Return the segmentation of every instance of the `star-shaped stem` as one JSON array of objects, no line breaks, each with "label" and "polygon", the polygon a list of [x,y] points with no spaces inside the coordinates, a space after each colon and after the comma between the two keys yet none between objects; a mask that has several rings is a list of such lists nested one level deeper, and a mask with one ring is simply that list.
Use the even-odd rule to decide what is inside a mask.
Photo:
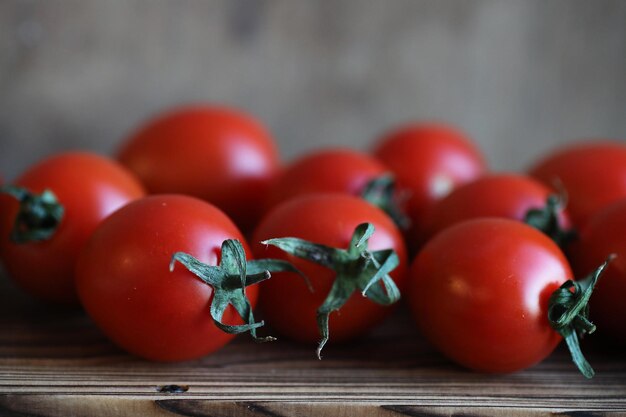
[{"label": "star-shaped stem", "polygon": [[392,174],[384,174],[369,181],[365,186],[361,193],[361,197],[370,203],[380,208],[392,218],[398,227],[405,231],[410,225],[410,220],[399,206],[398,202],[399,198],[396,194],[395,180]]},{"label": "star-shaped stem", "polygon": [[563,248],[577,237],[574,229],[564,229],[560,223],[559,219],[559,215],[562,211],[564,206],[564,199],[557,195],[553,194],[547,197],[546,205],[541,208],[535,208],[528,210],[523,221],[529,225],[549,236],[559,247]]},{"label": "star-shaped stem", "polygon": [[277,247],[287,253],[319,264],[336,272],[336,277],[326,298],[317,311],[317,322],[321,338],[317,350],[317,355],[321,360],[321,351],[329,339],[329,317],[331,313],[340,309],[348,300],[355,291],[360,291],[362,295],[379,304],[386,305],[392,304],[399,300],[400,293],[389,273],[399,265],[399,259],[394,250],[390,249],[375,251],[368,251],[368,241],[374,232],[374,226],[368,223],[364,223],[357,226],[347,249],[341,249],[310,242],[299,238],[282,238],[266,240],[262,243]]},{"label": "star-shaped stem", "polygon": [[[173,255],[170,264],[170,271],[174,271],[175,263],[178,262],[208,285],[213,288],[213,297],[210,308],[210,313],[216,326],[225,332],[235,334],[249,332],[256,341],[262,342],[275,340],[274,336],[258,337],[255,330],[264,325],[264,321],[256,322],[255,320],[250,302],[246,295],[245,288],[271,278],[271,272],[295,272],[304,277],[301,272],[287,261],[272,259],[256,260],[248,261],[241,243],[233,238],[223,241],[221,248],[221,258],[218,266],[212,266],[204,263],[184,252],[178,252]],[[222,322],[223,315],[228,305],[232,305],[243,320],[245,324],[239,325],[229,325]]]},{"label": "star-shaped stem", "polygon": [[54,235],[64,215],[64,208],[60,203],[52,191],[46,190],[40,194],[33,193],[25,188],[11,185],[5,185],[0,187],[0,193],[8,194],[16,199],[20,205],[18,213],[15,219],[10,238],[14,243],[24,243],[34,241],[41,241],[49,239]]}]

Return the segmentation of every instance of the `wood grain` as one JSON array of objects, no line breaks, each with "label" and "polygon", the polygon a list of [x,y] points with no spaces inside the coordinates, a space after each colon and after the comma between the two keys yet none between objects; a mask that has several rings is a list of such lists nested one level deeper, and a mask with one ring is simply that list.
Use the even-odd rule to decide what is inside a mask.
[{"label": "wood grain", "polygon": [[[457,368],[434,351],[418,335],[402,308],[392,319],[363,339],[348,345],[329,345],[322,362],[314,358],[314,346],[299,345],[284,341],[259,345],[242,336],[217,353],[195,361],[176,364],[150,363],[126,354],[107,341],[82,312],[50,309],[22,296],[5,282],[0,288],[0,416],[173,416],[350,416],[360,414],[371,416],[501,416],[558,415],[581,416],[626,415],[626,358],[621,350],[607,352],[594,345],[586,346],[598,375],[588,382],[571,365],[567,352],[560,348],[546,361],[531,369],[511,375],[483,375]],[[163,393],[160,388],[167,385],[188,386],[187,392]]]}]

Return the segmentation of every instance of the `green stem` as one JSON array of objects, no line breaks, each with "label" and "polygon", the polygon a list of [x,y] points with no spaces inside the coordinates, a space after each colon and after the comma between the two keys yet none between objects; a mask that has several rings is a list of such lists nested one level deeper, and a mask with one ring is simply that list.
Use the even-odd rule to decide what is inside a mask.
[{"label": "green stem", "polygon": [[329,317],[331,313],[340,309],[356,291],[378,304],[389,305],[399,300],[400,293],[389,273],[399,265],[399,259],[396,253],[391,249],[372,251],[368,251],[368,241],[374,232],[374,226],[368,223],[364,223],[357,226],[347,249],[340,249],[314,243],[301,239],[291,237],[266,240],[262,243],[274,246],[294,256],[302,258],[321,265],[336,272],[332,286],[324,301],[317,311],[317,323],[321,338],[317,350],[317,357],[321,360],[321,351],[329,339]]},{"label": "green stem", "polygon": [[11,233],[10,238],[14,243],[24,243],[34,241],[41,241],[50,239],[56,231],[64,215],[64,208],[51,190],[45,190],[40,194],[33,193],[25,188],[11,185],[5,185],[0,187],[0,193],[8,194],[16,199],[20,205]]},{"label": "green stem", "polygon": [[395,178],[390,174],[385,174],[375,178],[368,182],[361,193],[361,197],[365,200],[383,210],[395,222],[397,226],[403,230],[409,229],[410,224],[410,220],[401,209],[398,204],[398,199],[395,190]]},{"label": "green stem", "polygon": [[524,218],[525,223],[539,230],[551,238],[559,247],[563,248],[576,238],[577,235],[574,229],[562,229],[559,219],[559,215],[563,209],[563,203],[564,199],[555,194],[548,196],[545,207],[529,209]]},{"label": "green stem", "polygon": [[[285,271],[298,273],[308,282],[307,278],[298,270],[288,262],[282,260],[268,259],[247,261],[243,247],[239,241],[232,239],[228,239],[223,242],[221,249],[221,258],[218,266],[212,266],[204,263],[184,252],[177,252],[172,257],[170,265],[170,271],[174,271],[175,263],[178,262],[208,285],[213,288],[213,297],[210,308],[210,313],[216,326],[226,333],[237,334],[249,331],[255,341],[263,342],[277,340],[272,336],[258,337],[255,330],[264,325],[264,321],[256,322],[255,320],[250,302],[246,295],[245,288],[271,278],[271,272],[281,272]],[[229,325],[222,322],[223,315],[228,305],[232,305],[245,323],[241,325]]]},{"label": "green stem", "polygon": [[594,377],[594,371],[582,353],[579,343],[579,338],[594,332],[596,328],[594,324],[589,321],[589,307],[588,303],[598,280],[615,255],[610,255],[605,262],[586,278],[576,281],[569,280],[565,283],[551,295],[549,302],[548,318],[551,325],[565,339],[573,361],[580,371],[587,378]]}]

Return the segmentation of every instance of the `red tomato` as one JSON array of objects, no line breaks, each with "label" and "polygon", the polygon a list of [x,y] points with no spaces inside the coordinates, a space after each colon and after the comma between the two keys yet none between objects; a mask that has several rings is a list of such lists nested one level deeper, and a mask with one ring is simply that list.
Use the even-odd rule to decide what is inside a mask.
[{"label": "red tomato", "polygon": [[[554,193],[541,183],[529,177],[513,174],[491,174],[459,187],[447,196],[437,202],[427,214],[425,222],[426,239],[450,226],[465,220],[482,217],[498,217],[524,221],[530,209],[545,209],[548,197]],[[568,229],[570,223],[566,213],[562,208],[558,214],[561,229]]]},{"label": "red tomato", "polygon": [[379,141],[374,151],[375,156],[388,166],[394,174],[400,190],[404,189],[409,192],[408,213],[415,231],[414,235],[418,235],[423,229],[423,217],[433,204],[461,184],[471,181],[482,175],[486,168],[484,159],[479,151],[464,134],[446,125],[430,123],[431,124],[414,124],[405,126],[386,135]]},{"label": "red tomato", "polygon": [[272,188],[270,203],[270,207],[297,196],[314,193],[344,193],[356,196],[361,194],[368,182],[387,173],[386,167],[372,157],[353,150],[336,148],[318,151],[306,155],[295,161],[285,168]]},{"label": "red tomato", "polygon": [[[76,284],[80,299],[87,312],[107,336],[124,349],[139,356],[155,361],[178,361],[196,358],[217,350],[233,338],[232,334],[225,333],[214,324],[210,311],[213,289],[181,265],[170,272],[169,266],[172,256],[177,252],[184,252],[209,265],[216,265],[220,259],[222,242],[227,239],[236,239],[242,242],[245,252],[250,253],[241,234],[228,217],[212,205],[191,197],[175,195],[159,195],[141,199],[119,210],[102,223],[88,243],[78,262]],[[230,306],[225,310],[223,323],[241,323],[237,313]],[[253,285],[246,292],[253,306],[256,301],[258,290]]]},{"label": "red tomato", "polygon": [[590,304],[590,316],[598,328],[598,334],[607,336],[626,345],[626,304],[623,299],[626,289],[626,200],[622,199],[598,211],[586,224],[579,234],[579,240],[572,245],[571,260],[577,276],[585,276],[592,272],[596,266],[613,253],[618,255],[608,266],[605,274],[598,283]]},{"label": "red tomato", "polygon": [[21,288],[35,297],[51,302],[73,304],[78,302],[74,286],[74,267],[79,254],[86,242],[97,226],[105,217],[130,201],[143,196],[145,191],[134,176],[112,160],[93,154],[78,152],[67,152],[48,158],[35,165],[15,181],[14,185],[26,188],[34,193],[41,193],[48,188],[65,210],[60,223],[50,238],[45,240],[16,243],[10,240],[9,236],[19,209],[19,203],[14,199],[3,195],[0,213],[0,252],[5,266],[9,274]]},{"label": "red tomato", "polygon": [[582,228],[593,214],[605,206],[626,196],[626,145],[618,142],[603,141],[601,142],[584,142],[559,149],[536,164],[529,171],[531,175],[539,179],[549,186],[554,187],[556,182],[561,183],[566,192],[568,199],[568,210],[575,227]]},{"label": "red tomato", "polygon": [[261,215],[270,185],[278,165],[278,156],[274,141],[262,125],[242,112],[225,108],[205,106],[196,106],[176,109],[152,119],[126,140],[119,153],[119,160],[140,177],[150,193],[179,193],[194,196],[210,202],[226,212],[244,230],[251,228]]},{"label": "red tomato", "polygon": [[[290,200],[276,207],[266,215],[254,232],[253,241],[258,242],[277,237],[294,237],[337,248],[347,247],[357,226],[362,223],[374,224],[375,232],[369,241],[369,250],[392,249],[398,254],[399,266],[389,274],[398,287],[402,288],[406,281],[406,252],[401,235],[391,219],[381,210],[359,198],[342,194],[311,194]],[[253,246],[255,257],[284,259],[290,262],[310,279],[314,292],[310,291],[305,284],[292,273],[277,273],[261,284],[260,306],[268,324],[287,337],[301,342],[313,342],[321,340],[316,319],[316,312],[330,291],[336,276],[335,272],[310,261],[288,255],[273,247],[258,243]],[[356,291],[337,314],[332,314],[329,321],[330,337],[332,341],[344,341],[362,334],[383,320],[393,309],[373,303]]]},{"label": "red tomato", "polygon": [[484,218],[459,223],[443,231],[426,244],[412,265],[409,300],[413,315],[421,331],[442,353],[463,366],[485,372],[512,372],[529,367],[541,361],[554,350],[561,338],[551,327],[547,318],[549,297],[557,288],[573,276],[568,263],[561,251],[547,236],[520,222],[506,219]]}]

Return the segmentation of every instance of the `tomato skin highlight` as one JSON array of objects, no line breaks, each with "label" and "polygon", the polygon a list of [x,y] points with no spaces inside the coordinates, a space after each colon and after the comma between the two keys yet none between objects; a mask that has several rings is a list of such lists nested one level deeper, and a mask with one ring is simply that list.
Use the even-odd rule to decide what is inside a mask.
[{"label": "tomato skin highlight", "polygon": [[626,145],[616,141],[587,141],[559,148],[539,161],[529,170],[530,175],[540,180],[550,187],[555,187],[557,182],[563,187],[567,194],[567,207],[575,227],[582,228],[594,213],[613,202],[626,197]]},{"label": "tomato skin highlight", "polygon": [[80,252],[95,229],[108,215],[129,202],[143,196],[145,192],[138,180],[124,168],[108,158],[85,152],[66,152],[49,157],[29,169],[13,183],[38,194],[50,188],[64,208],[65,213],[56,231],[49,240],[14,244],[9,237],[20,204],[10,196],[2,196],[0,206],[0,252],[9,276],[28,294],[48,302],[71,305],[79,303],[74,286],[74,268]]},{"label": "tomato skin highlight", "polygon": [[[400,264],[390,275],[401,291],[406,283],[407,256],[401,234],[393,222],[384,212],[359,198],[343,194],[312,194],[295,198],[278,205],[264,217],[253,234],[253,251],[256,259],[269,258],[283,259],[290,262],[310,279],[315,292],[311,293],[301,278],[292,273],[274,273],[271,279],[261,284],[259,305],[266,323],[288,338],[301,342],[319,342],[320,336],[316,320],[316,312],[327,296],[335,277],[335,272],[309,261],[289,255],[276,248],[257,243],[270,238],[279,237],[295,237],[333,247],[346,248],[357,225],[368,222],[373,224],[376,230],[369,242],[370,250],[393,248],[400,259]],[[364,333],[379,323],[393,311],[393,307],[386,307],[376,304],[356,292],[339,311],[331,314],[329,324],[331,343],[350,340]]]},{"label": "tomato skin highlight", "polygon": [[[234,336],[223,332],[213,323],[209,308],[214,290],[182,266],[178,266],[170,273],[169,264],[174,253],[180,251],[188,253],[205,263],[217,265],[222,242],[227,239],[239,239],[248,255],[249,249],[239,230],[225,214],[210,204],[192,197],[176,195],[157,195],[147,197],[128,205],[111,216],[97,229],[80,258],[77,268],[77,288],[83,306],[102,331],[118,345],[129,352],[152,361],[179,361],[197,358],[212,352],[227,344]],[[241,325],[241,319],[230,305],[225,312],[223,322]],[[258,292],[257,286],[246,287],[246,293],[254,307]]]},{"label": "tomato skin highlight", "polygon": [[383,164],[366,154],[349,149],[339,148],[330,148],[307,154],[286,166],[276,180],[272,188],[269,207],[273,207],[280,203],[298,196],[315,193],[344,193],[355,196],[360,196],[366,185],[370,181],[385,174],[387,170]]},{"label": "tomato skin highlight", "polygon": [[[425,236],[424,241],[454,224],[470,219],[482,217],[494,217],[507,218],[523,222],[529,209],[539,209],[545,207],[548,197],[554,192],[535,179],[523,175],[504,173],[502,174],[488,174],[476,180],[458,187],[447,196],[437,202],[427,214],[425,222]],[[559,217],[559,222],[562,228],[569,228],[570,224],[569,216],[565,210],[561,210]]]},{"label": "tomato skin highlight", "polygon": [[260,123],[240,111],[223,107],[198,105],[178,108],[156,116],[124,141],[117,158],[141,179],[150,193],[177,193],[189,195],[208,201],[227,213],[244,231],[254,226],[262,213],[272,180],[278,169],[278,152],[272,137]]},{"label": "tomato skin highlight", "polygon": [[409,291],[409,303],[415,320],[423,335],[446,356],[463,366],[483,372],[504,373],[525,369],[541,361],[554,350],[561,338],[550,326],[547,316],[549,296],[572,275],[565,256],[547,236],[525,224],[513,220],[494,218],[482,218],[459,223],[443,231],[426,244],[413,263]]},{"label": "tomato skin highlight", "polygon": [[383,136],[376,145],[373,152],[375,156],[387,166],[395,176],[399,190],[405,190],[408,195],[408,214],[411,219],[414,231],[410,234],[417,238],[422,233],[425,214],[437,200],[441,199],[458,186],[476,179],[486,171],[486,164],[479,150],[463,133],[447,125],[438,123],[416,123],[401,127]]},{"label": "tomato skin highlight", "polygon": [[594,215],[586,224],[579,234],[579,240],[574,243],[570,249],[572,265],[577,276],[584,277],[593,271],[608,255],[614,254],[618,255],[609,264],[602,277],[598,282],[590,301],[590,316],[597,328],[598,335],[626,345],[626,305],[623,298],[626,291],[626,198],[605,207]]}]

